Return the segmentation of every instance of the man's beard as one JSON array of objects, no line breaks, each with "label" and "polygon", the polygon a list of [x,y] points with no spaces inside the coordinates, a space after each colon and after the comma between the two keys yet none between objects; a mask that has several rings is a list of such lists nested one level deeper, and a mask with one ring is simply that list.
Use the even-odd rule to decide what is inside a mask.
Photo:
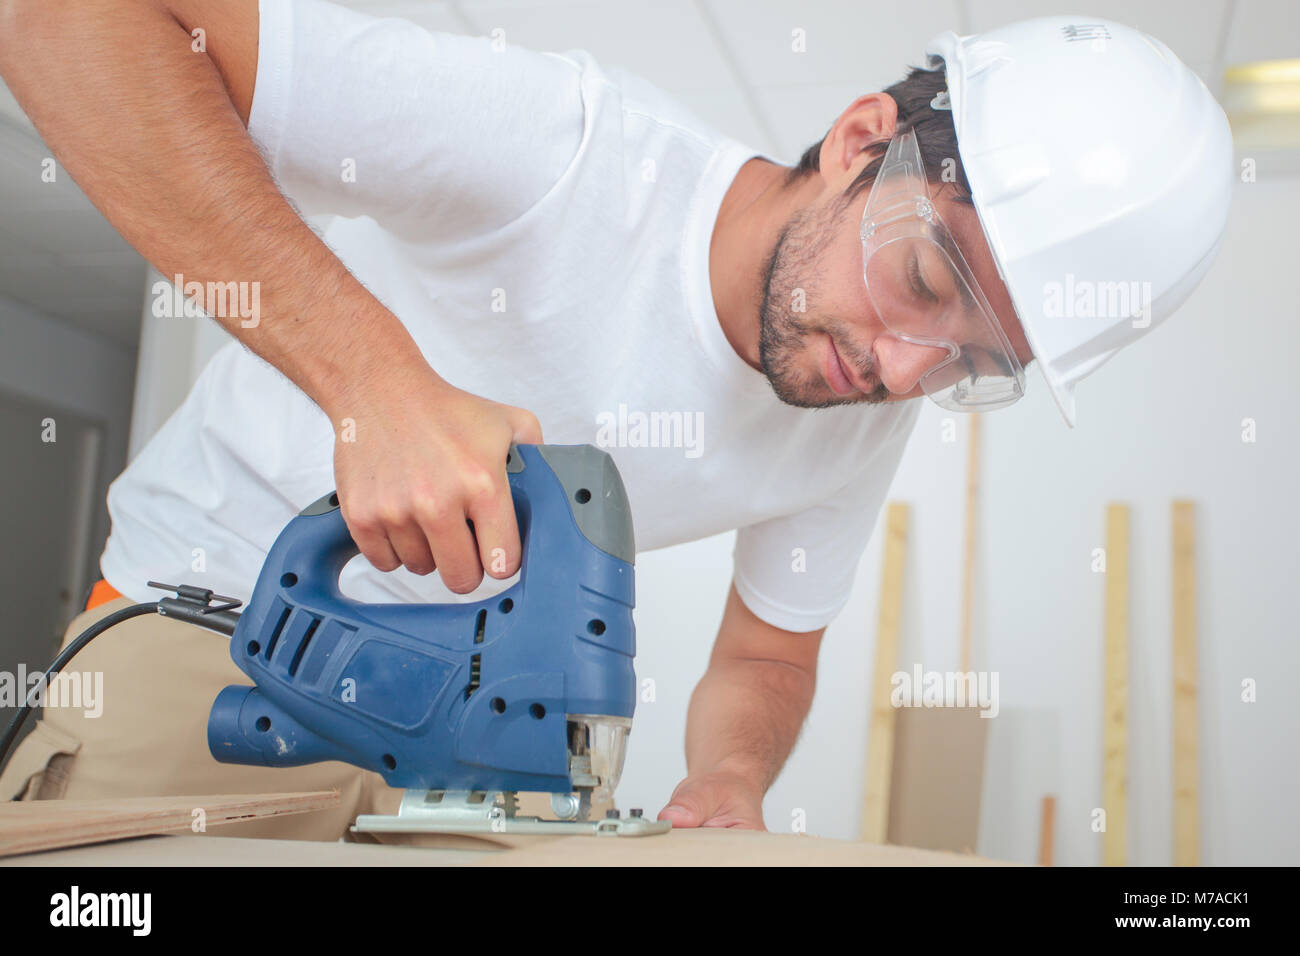
[{"label": "man's beard", "polygon": [[830,391],[821,376],[800,371],[797,358],[806,353],[809,338],[819,332],[829,334],[845,363],[860,369],[871,367],[872,355],[854,354],[849,348],[850,339],[844,324],[831,318],[793,311],[795,289],[802,290],[805,305],[815,302],[822,275],[820,260],[831,243],[849,200],[843,196],[831,205],[825,223],[819,222],[812,211],[804,209],[794,214],[783,228],[775,244],[767,266],[759,314],[760,326],[759,354],[761,366],[779,400],[787,404],[805,408],[826,408],[852,404],[885,402],[890,393],[882,383],[870,393],[840,396]]}]

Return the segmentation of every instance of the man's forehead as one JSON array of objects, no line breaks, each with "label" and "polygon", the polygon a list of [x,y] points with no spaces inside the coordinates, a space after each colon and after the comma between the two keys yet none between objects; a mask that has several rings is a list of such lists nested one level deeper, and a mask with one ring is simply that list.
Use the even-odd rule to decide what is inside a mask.
[{"label": "man's forehead", "polygon": [[944,222],[948,227],[1008,338],[1023,365],[1032,358],[1032,351],[1017,318],[1009,293],[999,275],[975,208],[971,205],[955,200],[948,189],[935,190],[934,198]]}]

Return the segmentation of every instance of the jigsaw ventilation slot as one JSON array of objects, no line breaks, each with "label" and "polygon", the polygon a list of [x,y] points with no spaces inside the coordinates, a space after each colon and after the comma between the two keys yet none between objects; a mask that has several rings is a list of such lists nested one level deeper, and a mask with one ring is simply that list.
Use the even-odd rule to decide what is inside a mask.
[{"label": "jigsaw ventilation slot", "polygon": [[473,693],[477,690],[480,684],[481,672],[481,654],[474,654],[471,659],[471,665],[470,680],[466,688],[465,697],[468,700]]},{"label": "jigsaw ventilation slot", "polygon": [[320,618],[313,618],[304,636],[298,645],[291,660],[288,671],[291,677],[295,676],[308,647],[321,622]]},{"label": "jigsaw ventilation slot", "polygon": [[269,662],[292,610],[290,606],[285,606],[282,611],[267,643],[265,651],[265,659]]},{"label": "jigsaw ventilation slot", "polygon": [[[470,679],[465,691],[465,698],[467,701],[480,685],[481,675],[481,654],[474,654],[471,658],[471,664]],[[486,609],[481,609],[476,616],[474,643],[481,644],[484,639],[487,613]]]}]

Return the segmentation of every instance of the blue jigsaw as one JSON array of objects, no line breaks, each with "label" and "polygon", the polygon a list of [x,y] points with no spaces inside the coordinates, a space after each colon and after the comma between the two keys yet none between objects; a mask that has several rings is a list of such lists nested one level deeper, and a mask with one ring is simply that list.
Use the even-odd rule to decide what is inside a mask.
[{"label": "blue jigsaw", "polygon": [[[527,832],[577,826],[620,835],[645,835],[669,828],[639,815],[586,820],[593,794],[611,796],[620,776],[635,704],[634,547],[632,516],[622,480],[610,456],[591,445],[513,445],[505,466],[521,534],[522,562],[518,580],[502,592],[476,602],[422,605],[361,603],[341,594],[338,581],[344,566],[358,553],[333,493],[308,506],[286,526],[274,543],[231,640],[231,658],[256,686],[228,686],[217,696],[208,721],[208,747],[219,762],[281,767],[338,759],[380,774],[390,786],[407,790],[397,817],[358,817],[356,830],[459,831],[481,829]],[[556,821],[517,815],[516,792],[550,792]]]}]

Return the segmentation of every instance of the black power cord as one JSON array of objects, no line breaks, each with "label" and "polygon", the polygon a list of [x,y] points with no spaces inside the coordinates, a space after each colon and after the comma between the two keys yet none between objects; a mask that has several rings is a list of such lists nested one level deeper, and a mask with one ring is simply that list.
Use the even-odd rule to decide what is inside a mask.
[{"label": "black power cord", "polygon": [[[0,769],[5,765],[9,752],[24,722],[34,708],[34,701],[45,686],[93,639],[118,624],[135,617],[155,613],[188,621],[230,637],[240,617],[236,610],[242,602],[236,599],[214,594],[211,590],[185,585],[172,586],[149,581],[149,586],[175,592],[176,597],[165,597],[158,601],[134,604],[107,615],[88,627],[64,648],[44,672],[0,738]],[[220,603],[213,606],[214,599]]]},{"label": "black power cord", "polygon": [[33,701],[45,685],[82,649],[93,639],[110,628],[128,619],[158,611],[158,601],[129,606],[106,616],[81,633],[75,640],[68,644],[44,673],[8,726],[0,743],[0,766],[4,765],[10,748],[17,737],[21,727],[34,707]]}]

